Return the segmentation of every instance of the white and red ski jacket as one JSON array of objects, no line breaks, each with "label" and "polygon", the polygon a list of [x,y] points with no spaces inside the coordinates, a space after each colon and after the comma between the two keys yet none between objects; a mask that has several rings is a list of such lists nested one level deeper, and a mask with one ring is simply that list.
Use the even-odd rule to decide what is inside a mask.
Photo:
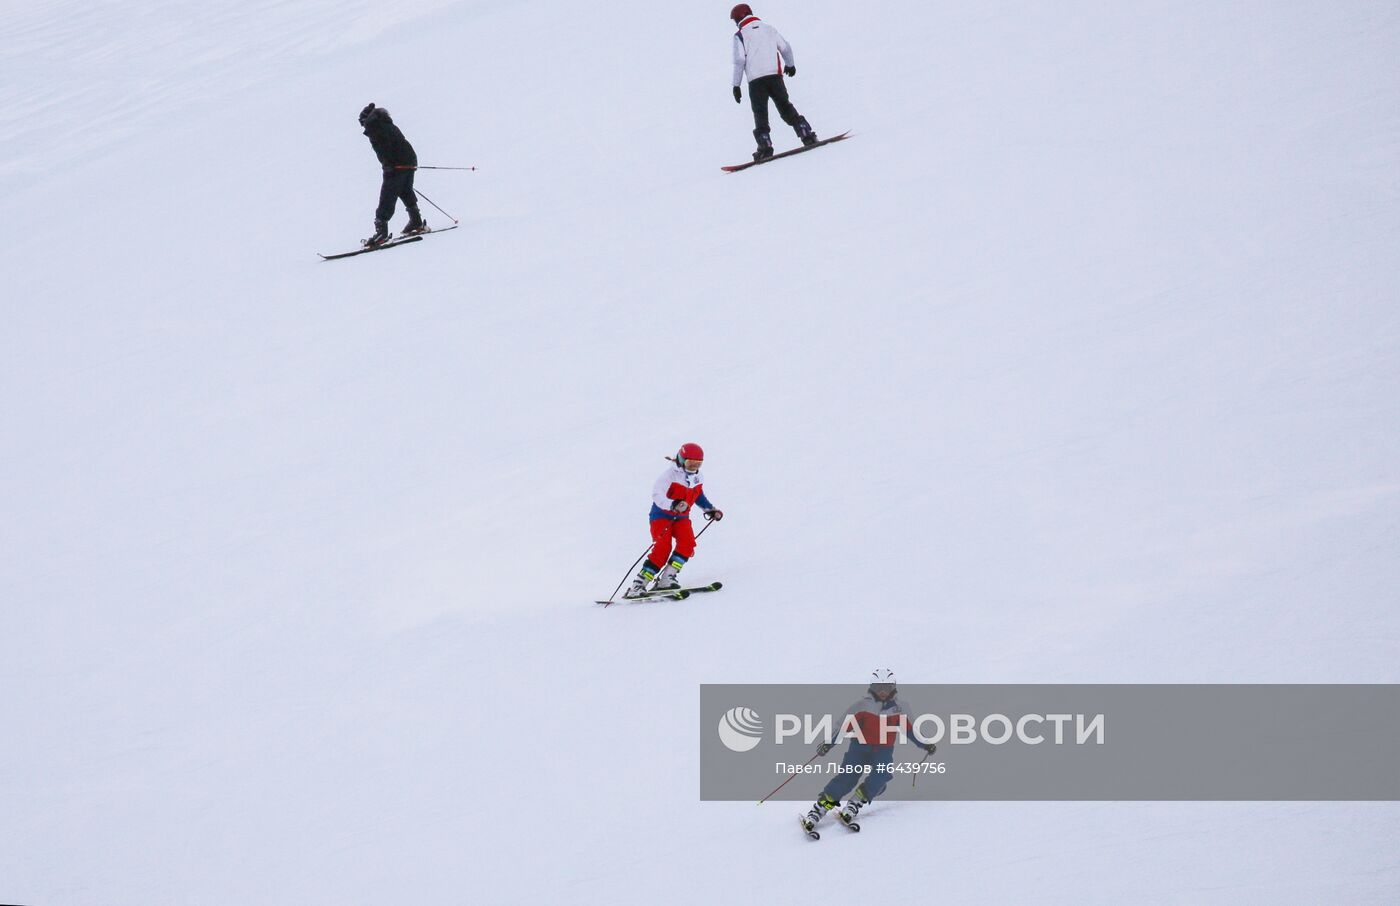
[{"label": "white and red ski jacket", "polygon": [[912,724],[905,706],[895,698],[881,703],[872,695],[868,695],[848,708],[841,727],[842,733],[853,733],[855,741],[878,747],[892,746],[900,741],[901,736],[916,743],[920,742],[912,731]]},{"label": "white and red ski jacket", "polygon": [[676,502],[682,500],[691,506],[699,505],[702,510],[707,511],[714,508],[703,492],[703,475],[701,471],[690,473],[678,465],[672,464],[659,477],[653,487],[650,519],[689,519],[689,511],[678,514],[671,509]]},{"label": "white and red ski jacket", "polygon": [[748,81],[781,73],[785,65],[795,67],[795,58],[792,48],[776,29],[753,16],[749,16],[742,21],[734,38],[733,63],[733,86],[740,86],[746,74]]}]

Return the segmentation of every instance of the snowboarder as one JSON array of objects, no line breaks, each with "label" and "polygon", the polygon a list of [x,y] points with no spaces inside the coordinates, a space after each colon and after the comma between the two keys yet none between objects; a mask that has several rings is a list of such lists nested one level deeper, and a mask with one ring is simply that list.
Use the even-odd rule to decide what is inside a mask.
[{"label": "snowboarder", "polygon": [[680,588],[677,575],[695,552],[695,536],[690,517],[690,510],[698,504],[707,520],[721,520],[724,513],[712,504],[704,494],[701,469],[704,453],[699,444],[687,443],[680,447],[674,457],[666,457],[672,464],[664,470],[653,487],[650,515],[650,529],[653,545],[632,585],[624,594],[624,598],[634,598],[647,591],[649,584],[655,581],[653,591]]},{"label": "snowboarder", "polygon": [[796,75],[795,59],[791,46],[776,29],[755,17],[748,3],[740,3],[731,9],[731,18],[738,27],[733,44],[733,94],[736,104],[742,101],[741,82],[747,74],[750,100],[755,122],[753,133],[758,146],[752,157],[757,163],[774,155],[769,126],[768,101],[772,100],[784,122],[793,127],[805,147],[815,144],[818,140],[807,120],[798,113],[789,98],[783,75],[792,77]]},{"label": "snowboarder", "polygon": [[[902,729],[914,743],[931,754],[937,749],[935,743],[923,743],[914,736],[907,711],[897,699],[897,687],[892,670],[875,670],[865,698],[850,707],[841,727],[859,735],[852,738],[842,763],[844,770],[834,776],[821,793],[812,808],[803,818],[803,826],[811,831],[826,813],[839,805],[842,798],[850,796],[838,814],[843,823],[852,825],[861,808],[883,792],[892,776],[893,753]],[[818,747],[818,753],[823,756],[835,746],[829,740]]]},{"label": "snowboarder", "polygon": [[382,245],[390,239],[388,222],[394,213],[397,200],[401,198],[410,217],[401,234],[406,236],[427,231],[427,226],[420,214],[417,197],[413,189],[414,176],[418,161],[413,147],[394,123],[387,110],[371,102],[359,113],[359,121],[374,150],[383,170],[383,175],[378,206],[375,213],[374,234],[362,243],[366,247]]}]

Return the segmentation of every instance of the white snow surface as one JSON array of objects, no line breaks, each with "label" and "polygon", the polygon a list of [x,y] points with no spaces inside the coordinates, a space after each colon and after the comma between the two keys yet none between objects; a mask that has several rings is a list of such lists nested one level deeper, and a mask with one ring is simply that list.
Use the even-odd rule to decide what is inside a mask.
[{"label": "white snow surface", "polygon": [[[755,4],[795,45],[794,101],[823,136],[853,128],[854,139],[744,174],[719,172],[751,151],[749,108],[729,98],[730,4],[157,0],[7,4],[0,20],[0,192],[4,207],[0,415],[0,902],[27,904],[809,903],[815,898],[953,903],[1395,903],[1400,896],[1400,807],[1393,803],[876,803],[860,836],[837,831],[813,845],[796,830],[797,803],[699,803],[697,701],[701,682],[850,682],[854,694],[875,666],[910,682],[1400,682],[1400,9],[1388,2],[890,2],[861,8],[828,0]],[[662,457],[687,440],[706,447],[707,491],[728,517],[704,537],[687,578],[726,581],[725,591],[673,605],[596,608],[646,544],[647,494]],[[323,264],[369,233],[379,171],[354,116],[370,100],[389,108],[427,165],[479,165],[477,173],[422,172],[418,187],[462,220],[462,230],[387,252]],[[796,141],[775,117],[779,149]]]}]

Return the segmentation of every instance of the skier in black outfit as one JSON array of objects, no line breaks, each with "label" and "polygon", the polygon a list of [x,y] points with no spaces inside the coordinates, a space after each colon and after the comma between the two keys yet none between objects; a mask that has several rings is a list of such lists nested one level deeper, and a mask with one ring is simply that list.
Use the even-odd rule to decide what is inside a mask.
[{"label": "skier in black outfit", "polygon": [[393,122],[387,110],[371,102],[359,113],[359,121],[374,150],[383,169],[383,179],[374,223],[375,231],[373,236],[363,242],[364,246],[377,246],[389,241],[388,221],[393,216],[397,199],[402,199],[410,218],[401,235],[409,235],[426,231],[427,227],[419,211],[417,197],[413,189],[414,176],[417,165],[416,153],[401,131]]}]

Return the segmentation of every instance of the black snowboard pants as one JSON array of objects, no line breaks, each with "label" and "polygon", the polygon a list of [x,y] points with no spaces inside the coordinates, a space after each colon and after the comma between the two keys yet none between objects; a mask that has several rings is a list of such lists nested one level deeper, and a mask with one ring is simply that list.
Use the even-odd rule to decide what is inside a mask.
[{"label": "black snowboard pants", "polygon": [[775,74],[754,79],[748,83],[750,99],[757,131],[769,132],[769,118],[768,105],[770,98],[776,107],[782,120],[794,128],[801,117],[790,100],[782,74]]},{"label": "black snowboard pants", "polygon": [[407,208],[416,209],[418,205],[417,197],[413,189],[415,169],[385,169],[378,205],[375,215],[377,221],[388,222],[394,214],[397,200],[401,198]]}]

